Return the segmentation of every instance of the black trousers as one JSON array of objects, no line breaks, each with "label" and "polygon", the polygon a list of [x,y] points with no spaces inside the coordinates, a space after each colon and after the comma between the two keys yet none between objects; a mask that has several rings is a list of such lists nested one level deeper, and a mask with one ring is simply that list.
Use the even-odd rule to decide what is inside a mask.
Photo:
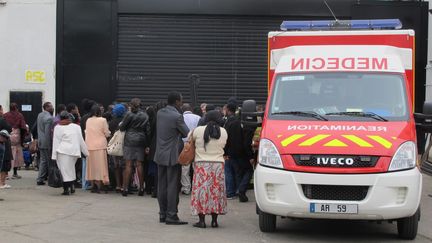
[{"label": "black trousers", "polygon": [[160,217],[175,217],[178,212],[179,194],[181,183],[180,185],[181,170],[181,166],[177,164],[173,166],[164,166],[158,165],[158,193],[157,193],[160,210]]},{"label": "black trousers", "polygon": [[4,143],[0,143],[0,169],[3,168],[3,163],[5,151],[5,147]]},{"label": "black trousers", "polygon": [[75,164],[76,177],[76,181],[80,183],[81,185],[82,177],[82,160],[80,157]]}]

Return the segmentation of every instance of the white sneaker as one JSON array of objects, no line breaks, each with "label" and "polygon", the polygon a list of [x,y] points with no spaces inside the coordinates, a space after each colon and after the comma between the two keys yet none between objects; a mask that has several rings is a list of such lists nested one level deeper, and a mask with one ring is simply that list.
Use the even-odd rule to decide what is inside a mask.
[{"label": "white sneaker", "polygon": [[0,186],[0,189],[7,189],[11,188],[11,186],[7,184],[6,184],[2,186]]}]

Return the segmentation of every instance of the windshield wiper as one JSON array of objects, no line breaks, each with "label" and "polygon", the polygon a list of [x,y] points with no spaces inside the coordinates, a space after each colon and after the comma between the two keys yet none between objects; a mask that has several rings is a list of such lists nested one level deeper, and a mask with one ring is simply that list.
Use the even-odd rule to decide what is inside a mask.
[{"label": "windshield wiper", "polygon": [[387,122],[389,120],[375,113],[371,112],[330,112],[332,113],[327,113],[324,115],[340,115],[353,116],[364,117],[368,117],[372,118],[376,120],[383,121]]},{"label": "windshield wiper", "polygon": [[274,115],[293,115],[298,116],[311,117],[315,118],[319,120],[327,121],[329,120],[315,112],[311,111],[286,111],[284,112],[275,112],[271,114]]}]

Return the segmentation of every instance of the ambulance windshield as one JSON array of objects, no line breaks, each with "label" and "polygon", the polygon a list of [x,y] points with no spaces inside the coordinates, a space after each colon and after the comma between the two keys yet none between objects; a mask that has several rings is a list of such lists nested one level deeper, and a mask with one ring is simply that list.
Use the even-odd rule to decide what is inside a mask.
[{"label": "ambulance windshield", "polygon": [[[314,73],[312,74],[293,74],[289,75],[283,74],[278,75],[275,82],[269,113],[270,117],[279,119],[302,120],[312,120],[317,119],[317,115],[329,120],[384,121],[407,121],[409,111],[403,75],[382,73],[378,74],[374,73]],[[305,113],[312,113],[316,115],[305,116]],[[300,113],[304,115],[296,115]]]}]

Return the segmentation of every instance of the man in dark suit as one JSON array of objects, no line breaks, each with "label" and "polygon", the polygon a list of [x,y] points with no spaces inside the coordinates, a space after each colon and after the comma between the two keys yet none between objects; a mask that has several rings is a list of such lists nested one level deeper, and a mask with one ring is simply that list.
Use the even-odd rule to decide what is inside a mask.
[{"label": "man in dark suit", "polygon": [[176,92],[171,92],[168,96],[168,105],[157,112],[157,126],[156,151],[154,159],[158,166],[158,193],[157,193],[160,210],[160,222],[172,225],[178,225],[187,224],[187,222],[182,221],[177,217],[178,209],[180,183],[181,167],[178,163],[179,150],[182,143],[181,137],[187,137],[189,130],[182,115],[179,111],[182,104],[182,97],[180,93]]}]

